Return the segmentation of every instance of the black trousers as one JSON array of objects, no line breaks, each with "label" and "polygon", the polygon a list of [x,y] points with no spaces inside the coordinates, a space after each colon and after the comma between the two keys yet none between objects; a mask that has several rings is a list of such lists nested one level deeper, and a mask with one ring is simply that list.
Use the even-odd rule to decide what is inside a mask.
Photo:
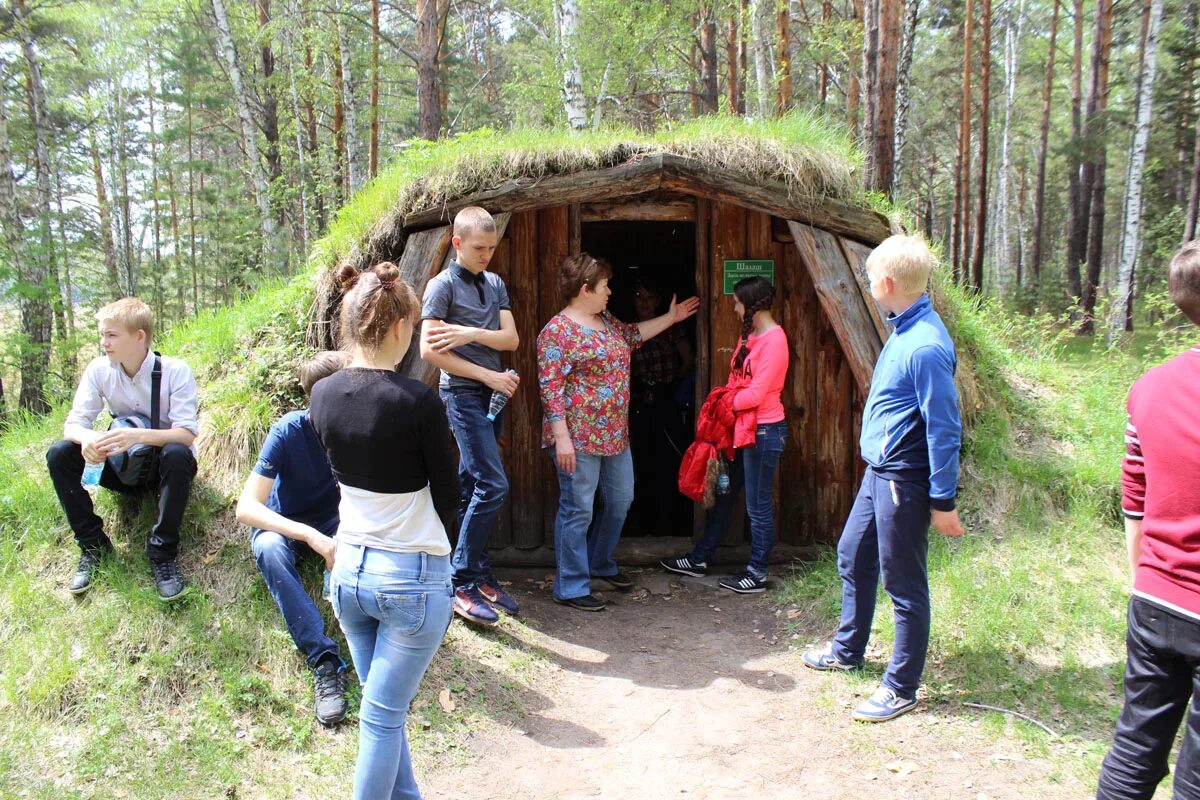
[{"label": "black trousers", "polygon": [[[175,442],[161,448],[155,472],[144,485],[132,486],[123,483],[109,465],[105,464],[100,483],[105,488],[125,494],[134,494],[158,491],[158,517],[148,539],[146,553],[153,560],[175,559],[178,551],[180,527],[197,467],[196,460],[189,448]],[[110,541],[103,531],[102,520],[95,514],[91,497],[80,483],[85,463],[80,444],[61,439],[47,451],[48,468],[57,495],[80,548],[86,550],[110,547]]]},{"label": "black trousers", "polygon": [[1173,787],[1175,800],[1200,800],[1200,622],[1175,613],[1136,596],[1131,599],[1128,612],[1127,661],[1125,676],[1125,705],[1118,719],[1113,745],[1103,762],[1097,796],[1097,800],[1120,800],[1149,799],[1168,772],[1168,758],[1181,722],[1187,716],[1182,744],[1176,765]]}]

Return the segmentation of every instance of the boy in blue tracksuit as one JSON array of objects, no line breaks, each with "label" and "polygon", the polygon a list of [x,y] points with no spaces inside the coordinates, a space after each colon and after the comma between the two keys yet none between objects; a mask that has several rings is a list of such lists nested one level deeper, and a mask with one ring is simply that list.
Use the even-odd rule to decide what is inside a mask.
[{"label": "boy in blue tracksuit", "polygon": [[943,535],[959,537],[963,532],[955,507],[961,428],[954,377],[956,358],[955,347],[924,289],[935,261],[922,238],[910,236],[892,236],[879,245],[866,261],[872,293],[894,327],[878,358],[864,410],[860,449],[868,467],[838,544],[838,565],[843,584],[841,624],[834,640],[803,655],[805,665],[818,670],[848,670],[861,667],[871,628],[880,571],[895,608],[895,641],[893,654],[878,690],[852,712],[854,719],[881,723],[914,709],[929,640],[930,606],[926,563],[930,522]]}]

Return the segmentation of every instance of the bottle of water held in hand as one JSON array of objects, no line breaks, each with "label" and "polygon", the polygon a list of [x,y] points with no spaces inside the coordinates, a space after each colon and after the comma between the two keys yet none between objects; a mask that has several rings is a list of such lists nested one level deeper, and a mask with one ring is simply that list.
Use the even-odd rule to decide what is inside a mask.
[{"label": "bottle of water held in hand", "polygon": [[[503,409],[510,398],[502,392],[493,390],[490,401],[487,416],[488,420],[494,422],[496,418]],[[505,374],[517,375],[516,370],[508,369]]]},{"label": "bottle of water held in hand", "polygon": [[727,494],[730,490],[730,477],[726,460],[718,456],[717,494]]},{"label": "bottle of water held in hand", "polygon": [[85,465],[81,481],[83,488],[90,493],[94,494],[97,490],[100,484],[100,480],[104,466],[104,462],[93,463],[85,461]]}]

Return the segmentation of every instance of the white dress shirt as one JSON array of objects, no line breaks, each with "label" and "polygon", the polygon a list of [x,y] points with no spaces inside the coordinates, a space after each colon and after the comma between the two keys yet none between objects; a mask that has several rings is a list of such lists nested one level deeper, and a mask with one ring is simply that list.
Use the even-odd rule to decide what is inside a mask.
[{"label": "white dress shirt", "polygon": [[[131,379],[119,364],[113,364],[106,355],[95,358],[85,368],[64,427],[76,425],[90,430],[95,420],[106,404],[111,415],[115,417],[137,414],[149,418],[151,413],[151,397],[152,373],[155,356],[150,351],[135,375]],[[184,361],[161,355],[162,373],[160,390],[159,429],[184,428],[198,435],[197,409],[198,389],[191,369]],[[190,449],[196,454],[194,442]]]}]

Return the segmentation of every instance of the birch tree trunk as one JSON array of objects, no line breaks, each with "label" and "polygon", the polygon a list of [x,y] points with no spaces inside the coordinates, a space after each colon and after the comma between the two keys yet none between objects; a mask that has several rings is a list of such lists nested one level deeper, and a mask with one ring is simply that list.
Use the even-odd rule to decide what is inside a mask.
[{"label": "birch tree trunk", "polygon": [[740,11],[736,5],[731,9],[726,32],[726,91],[729,115],[742,113],[741,109],[740,84],[741,79],[738,60],[741,28],[739,21]]},{"label": "birch tree trunk", "polygon": [[[363,175],[360,149],[357,136],[357,106],[355,86],[353,77],[351,55],[352,48],[345,34],[346,29],[341,14],[337,13],[335,30],[338,41],[337,50],[341,68],[344,117],[344,135],[348,189],[347,200],[361,187]],[[439,97],[439,118],[441,116]],[[341,11],[340,1],[337,9]]]},{"label": "birch tree trunk", "polygon": [[1015,96],[1019,48],[1021,32],[1021,22],[1024,12],[1024,0],[1020,0],[1014,20],[1011,6],[1005,20],[1005,106],[1001,145],[1001,160],[998,175],[997,198],[997,241],[995,247],[995,263],[998,295],[1004,298],[1010,290],[1012,282],[1010,229],[1009,224],[1010,207],[1009,188],[1011,163],[1010,158],[1010,137]]},{"label": "birch tree trunk", "polygon": [[1132,307],[1135,265],[1137,260],[1142,206],[1143,179],[1149,139],[1157,61],[1158,42],[1163,12],[1163,0],[1149,0],[1150,19],[1143,46],[1141,69],[1137,85],[1135,130],[1131,147],[1126,184],[1120,258],[1117,277],[1117,291],[1111,308],[1108,338],[1110,342],[1123,331],[1132,330]]},{"label": "birch tree trunk", "polygon": [[909,113],[911,109],[911,69],[921,0],[908,0],[905,10],[904,22],[896,83],[896,115],[893,166],[893,186],[900,187],[902,180],[903,150],[905,144]]},{"label": "birch tree trunk", "polygon": [[563,90],[562,95],[565,114],[571,130],[583,130],[587,124],[586,104],[583,89],[582,71],[577,56],[577,34],[579,22],[578,0],[555,0],[555,18],[558,37],[558,51],[559,67],[563,77]]},{"label": "birch tree trunk", "polygon": [[300,199],[300,221],[301,251],[307,254],[309,237],[308,222],[308,203],[309,167],[303,133],[305,126],[296,78],[297,65],[294,50],[293,35],[290,28],[285,37],[287,50],[289,83],[295,132],[295,142],[299,173],[298,179]]},{"label": "birch tree trunk", "polygon": [[1056,50],[1060,5],[1060,0],[1053,0],[1053,7],[1047,66],[1042,98],[1042,113],[1035,193],[1035,203],[1030,266],[1034,283],[1040,283],[1042,252],[1046,169]]},{"label": "birch tree trunk", "polygon": [[380,66],[380,0],[371,0],[371,81],[369,114],[370,120],[368,177],[372,179],[377,176],[379,163],[379,128]]},{"label": "birch tree trunk", "polygon": [[274,266],[278,255],[277,230],[270,206],[269,185],[259,150],[255,128],[248,97],[239,64],[224,0],[211,0],[217,31],[218,47],[233,89],[241,128],[242,138],[253,188],[254,200],[258,210],[263,241],[261,245],[261,258],[264,266]]},{"label": "birch tree trunk", "polygon": [[755,91],[757,115],[760,119],[767,119],[770,114],[771,81],[768,50],[770,46],[769,37],[767,33],[768,27],[764,25],[764,11],[769,0],[754,0],[751,9],[751,28],[754,52],[756,86]]}]

